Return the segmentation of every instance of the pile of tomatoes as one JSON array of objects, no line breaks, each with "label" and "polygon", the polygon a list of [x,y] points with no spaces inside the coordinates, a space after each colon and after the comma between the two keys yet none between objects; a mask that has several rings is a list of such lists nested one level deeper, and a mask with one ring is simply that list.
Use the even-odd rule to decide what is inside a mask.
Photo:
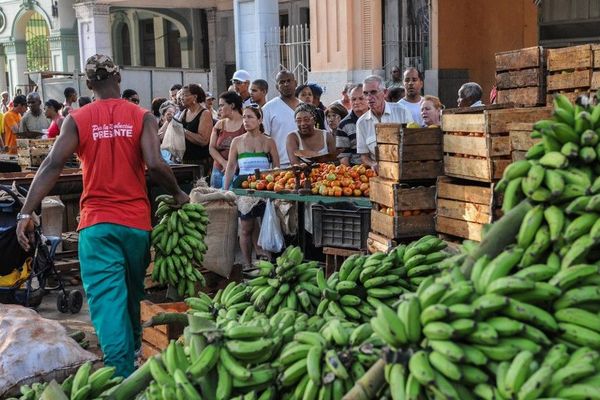
[{"label": "pile of tomatoes", "polygon": [[[375,171],[363,165],[350,166],[321,163],[317,167],[313,167],[309,176],[311,193],[315,195],[331,196],[342,197],[340,196],[354,197],[369,196],[369,182],[370,178],[376,176]],[[264,173],[260,175],[259,180],[255,175],[251,175],[240,185],[243,189],[266,190],[277,192],[285,190],[293,190],[304,188],[306,181],[304,173],[300,174],[300,181],[297,186],[296,177],[292,171],[287,170],[283,170],[278,172]]]}]

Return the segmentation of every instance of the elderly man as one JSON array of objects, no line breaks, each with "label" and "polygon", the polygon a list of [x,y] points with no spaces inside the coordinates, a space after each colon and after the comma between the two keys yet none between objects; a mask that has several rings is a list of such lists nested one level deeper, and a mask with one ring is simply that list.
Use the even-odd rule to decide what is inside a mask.
[{"label": "elderly man", "polygon": [[409,67],[404,73],[404,80],[405,96],[398,102],[407,108],[411,112],[412,120],[422,126],[424,125],[421,115],[421,101],[422,103],[421,91],[423,87],[423,77],[420,71],[413,67]]},{"label": "elderly man", "polygon": [[458,92],[458,97],[457,101],[458,107],[472,107],[485,106],[481,100],[483,92],[481,86],[474,82],[469,82],[462,85]]},{"label": "elderly man", "polygon": [[370,166],[377,172],[378,168],[376,157],[376,137],[375,124],[380,123],[408,123],[413,122],[411,114],[404,106],[399,103],[389,103],[385,101],[387,90],[381,77],[372,75],[364,79],[363,84],[363,92],[366,97],[369,108],[369,110],[358,119],[356,132],[357,149],[357,153],[361,155],[361,159],[363,163]]},{"label": "elderly man", "polygon": [[263,109],[263,123],[266,134],[270,135],[276,143],[280,160],[280,168],[286,168],[290,166],[290,161],[288,155],[286,146],[288,134],[297,130],[297,126],[294,113],[296,108],[301,102],[295,95],[295,91],[297,83],[295,76],[287,70],[283,70],[278,73],[276,77],[276,87],[280,94],[280,96],[268,101]]},{"label": "elderly man", "polygon": [[403,87],[403,83],[402,79],[401,70],[399,66],[394,66],[391,71],[391,79],[387,81],[386,80],[385,86],[387,90],[397,87]]},{"label": "elderly man", "polygon": [[359,118],[369,110],[367,100],[363,92],[363,85],[360,83],[349,90],[350,103],[352,108],[350,112],[340,123],[336,132],[336,146],[341,152],[338,157],[341,163],[347,165],[355,165],[361,163],[361,158],[356,149],[356,124]]},{"label": "elderly man", "polygon": [[38,93],[34,92],[28,95],[26,99],[29,109],[23,116],[18,127],[20,132],[41,132],[48,129],[51,123],[42,111],[41,104],[41,99]]},{"label": "elderly man", "polygon": [[245,107],[251,105],[252,101],[249,89],[250,87],[251,78],[249,73],[245,70],[241,69],[235,72],[232,78],[231,82],[233,86],[236,93],[242,97],[243,105]]}]

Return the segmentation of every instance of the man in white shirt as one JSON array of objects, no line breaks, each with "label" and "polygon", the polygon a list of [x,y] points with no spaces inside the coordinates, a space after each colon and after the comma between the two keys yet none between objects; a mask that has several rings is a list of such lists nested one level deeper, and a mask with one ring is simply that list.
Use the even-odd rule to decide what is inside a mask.
[{"label": "man in white shirt", "polygon": [[409,67],[404,73],[404,78],[405,96],[398,102],[407,108],[411,113],[414,122],[418,123],[420,126],[424,126],[424,122],[421,115],[421,104],[422,102],[421,91],[423,87],[423,78],[421,73],[414,67]]},{"label": "man in white shirt", "polygon": [[286,168],[290,166],[290,161],[287,152],[286,144],[288,135],[292,132],[297,130],[297,126],[295,121],[294,110],[301,102],[295,95],[295,91],[297,83],[294,74],[286,70],[281,70],[276,77],[276,88],[279,92],[280,96],[273,99],[266,103],[263,109],[263,124],[266,134],[271,136],[276,143],[279,155],[281,168]]},{"label": "man in white shirt", "polygon": [[458,92],[458,96],[457,103],[458,107],[474,107],[485,106],[481,100],[483,92],[481,86],[474,82],[469,82],[462,85]]},{"label": "man in white shirt", "polygon": [[367,99],[369,110],[358,119],[356,127],[357,135],[357,153],[361,155],[361,159],[363,163],[370,166],[377,172],[378,168],[376,157],[376,137],[375,124],[380,123],[408,123],[413,122],[411,114],[404,106],[399,103],[389,103],[385,101],[386,91],[383,80],[380,76],[372,75],[363,80],[363,92]]}]

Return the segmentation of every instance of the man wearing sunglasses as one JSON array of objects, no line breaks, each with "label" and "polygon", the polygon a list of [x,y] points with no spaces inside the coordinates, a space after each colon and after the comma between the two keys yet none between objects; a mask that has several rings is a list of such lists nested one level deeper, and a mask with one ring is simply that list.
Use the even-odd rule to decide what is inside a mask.
[{"label": "man wearing sunglasses", "polygon": [[234,90],[242,99],[243,103],[243,107],[249,106],[252,102],[249,89],[251,80],[250,74],[245,70],[240,69],[235,72],[232,78],[231,82],[234,88]]},{"label": "man wearing sunglasses", "polygon": [[36,92],[29,93],[26,99],[29,110],[23,115],[19,125],[19,132],[41,132],[49,128],[50,122],[42,112],[40,95]]}]

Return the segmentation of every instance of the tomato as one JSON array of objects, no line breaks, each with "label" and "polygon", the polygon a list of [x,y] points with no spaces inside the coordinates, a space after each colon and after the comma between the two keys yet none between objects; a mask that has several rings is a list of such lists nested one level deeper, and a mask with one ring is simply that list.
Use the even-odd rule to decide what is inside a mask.
[{"label": "tomato", "polygon": [[265,179],[269,182],[274,182],[275,178],[272,174],[267,174],[269,175],[266,175]]},{"label": "tomato", "polygon": [[369,178],[365,175],[360,175],[360,181],[365,183],[369,181]]},{"label": "tomato", "polygon": [[248,189],[249,187],[249,183],[246,179],[246,181],[243,181],[241,185],[243,189]]},{"label": "tomato", "polygon": [[333,195],[337,197],[341,197],[343,192],[342,188],[338,186],[334,187],[333,188]]},{"label": "tomato", "polygon": [[359,189],[364,192],[364,191],[369,189],[369,187],[368,183],[362,183],[361,185],[360,183]]},{"label": "tomato", "polygon": [[351,196],[353,195],[353,191],[352,189],[348,187],[344,187],[343,190],[343,195],[349,197],[347,196]]},{"label": "tomato", "polygon": [[327,173],[326,179],[330,181],[333,181],[337,179],[337,177],[335,173],[329,173],[328,175]]},{"label": "tomato", "polygon": [[355,197],[359,197],[362,196],[362,191],[359,189],[354,189],[353,194]]},{"label": "tomato", "polygon": [[250,186],[249,184],[250,189],[252,189],[256,190],[257,186],[257,182],[254,181],[250,182]]},{"label": "tomato", "polygon": [[267,185],[267,190],[272,191],[274,190],[275,184],[274,182],[270,181]]},{"label": "tomato", "polygon": [[318,193],[321,195],[326,196],[328,192],[328,190],[327,186],[323,185],[320,185],[319,188]]},{"label": "tomato", "polygon": [[276,183],[274,186],[274,190],[275,192],[279,192],[283,190],[284,189],[284,185],[279,184],[281,183]]},{"label": "tomato", "polygon": [[256,188],[258,190],[265,190],[266,188],[266,183],[265,185],[264,181],[259,181],[258,183],[257,181]]}]

